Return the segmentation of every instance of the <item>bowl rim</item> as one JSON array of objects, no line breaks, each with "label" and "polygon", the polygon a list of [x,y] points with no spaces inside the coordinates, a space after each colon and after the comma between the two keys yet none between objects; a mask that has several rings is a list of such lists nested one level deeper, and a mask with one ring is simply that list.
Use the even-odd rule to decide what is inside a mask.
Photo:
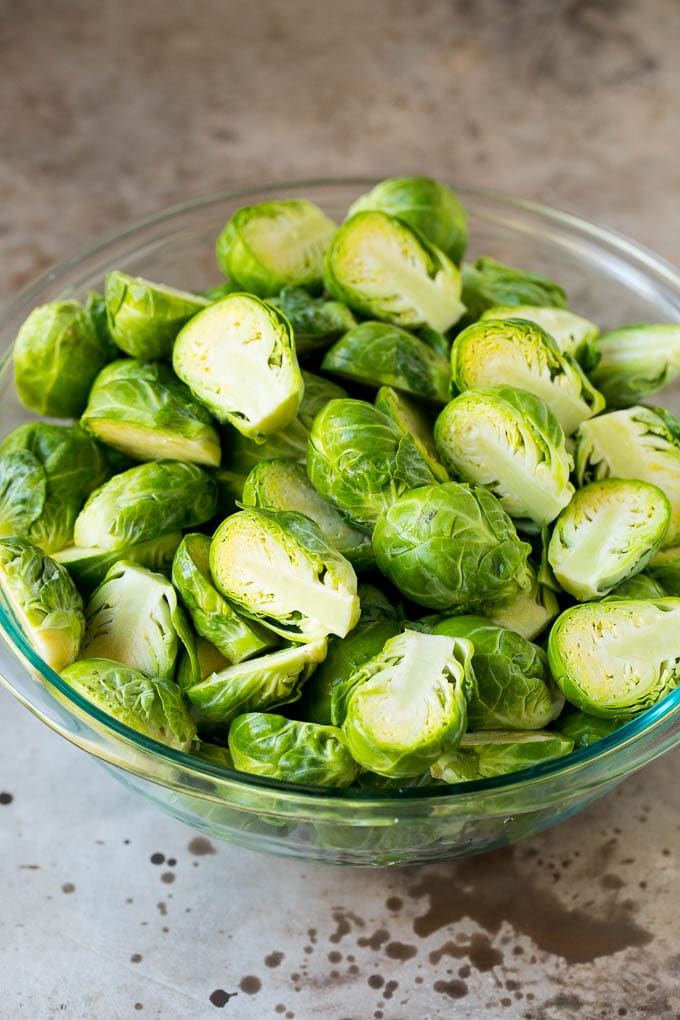
[{"label": "bowl rim", "polygon": [[[73,690],[32,648],[16,620],[13,611],[4,598],[0,600],[0,630],[9,653],[19,667],[26,670],[22,657],[55,692],[57,701],[74,704],[80,716],[124,744],[131,745],[156,759],[173,765],[199,778],[226,781],[232,786],[280,793],[300,804],[324,801],[356,802],[364,807],[383,805],[392,808],[396,802],[460,802],[475,794],[490,794],[529,786],[533,780],[543,780],[585,771],[586,767],[634,745],[658,726],[680,716],[680,685],[655,705],[621,725],[613,733],[566,755],[501,776],[459,783],[417,787],[401,786],[377,790],[367,787],[330,787],[288,782],[229,769],[154,740],[118,721]],[[199,209],[248,196],[332,187],[373,187],[381,178],[362,176],[295,179],[246,185],[180,202],[125,224],[122,228],[110,232],[51,267],[24,285],[9,301],[0,304],[0,323],[10,321],[38,296],[84,262],[127,237]],[[582,237],[599,243],[663,281],[676,293],[680,311],[680,273],[669,261],[625,235],[590,222],[574,214],[492,189],[452,185],[464,201],[466,195],[503,208],[527,213],[575,231]],[[34,708],[14,687],[8,678],[0,676],[5,686],[52,728],[71,741],[70,734]],[[112,760],[91,747],[91,753],[124,769],[144,777],[144,773],[118,758]],[[12,344],[0,359],[0,380],[4,377],[12,355]],[[146,775],[147,781],[166,786],[162,778]],[[27,669],[30,681],[36,680]]]}]

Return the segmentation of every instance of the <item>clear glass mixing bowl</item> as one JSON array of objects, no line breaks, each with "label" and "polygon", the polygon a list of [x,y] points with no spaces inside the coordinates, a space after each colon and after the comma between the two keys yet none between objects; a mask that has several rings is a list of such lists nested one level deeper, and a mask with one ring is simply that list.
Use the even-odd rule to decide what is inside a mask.
[{"label": "clear glass mixing bowl", "polygon": [[[109,766],[116,777],[171,814],[217,838],[269,853],[359,865],[416,862],[465,856],[521,839],[558,822],[612,789],[628,775],[680,742],[680,689],[597,744],[566,757],[501,778],[450,786],[393,791],[337,790],[295,786],[225,770],[152,741],[108,717],[68,688],[29,647],[8,610],[0,604],[0,679],[13,694],[50,727]],[[680,275],[669,264],[632,242],[567,214],[499,194],[465,189],[460,192],[470,214],[471,258],[483,254],[549,275],[568,290],[571,307],[606,327],[637,321],[680,321]],[[31,417],[17,401],[12,382],[11,347],[19,326],[32,307],[62,296],[83,297],[88,288],[101,288],[106,271],[115,268],[187,288],[203,288],[219,281],[212,246],[221,226],[240,205],[276,197],[308,197],[339,220],[352,200],[375,182],[363,179],[295,182],[231,192],[191,202],[127,227],[39,278],[0,314],[0,437]],[[662,401],[678,414],[680,401],[671,388]]]}]

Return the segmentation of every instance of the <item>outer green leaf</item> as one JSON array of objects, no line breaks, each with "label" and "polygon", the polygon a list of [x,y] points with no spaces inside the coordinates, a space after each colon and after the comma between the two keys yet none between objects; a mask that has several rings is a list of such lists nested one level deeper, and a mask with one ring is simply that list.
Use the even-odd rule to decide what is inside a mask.
[{"label": "outer green leaf", "polygon": [[557,728],[562,736],[572,740],[575,748],[582,748],[590,745],[614,732],[621,724],[620,720],[609,718],[599,718],[577,710],[564,715],[560,719],[557,724]]},{"label": "outer green leaf", "polygon": [[607,332],[600,337],[597,345],[601,355],[599,362],[590,373],[592,381],[604,395],[610,408],[623,407],[636,403],[665,386],[680,374],[680,324],[656,325],[640,324],[627,326]]},{"label": "outer green leaf", "polygon": [[193,293],[154,283],[140,277],[136,278],[115,270],[107,275],[105,283],[105,296],[109,329],[115,344],[127,354],[142,361],[152,361],[170,356],[176,336],[182,327],[195,315],[211,303],[209,299]]},{"label": "outer green leaf", "polygon": [[267,302],[278,308],[288,319],[293,329],[296,350],[299,356],[322,350],[356,324],[356,320],[350,309],[340,302],[314,298],[305,289],[293,287],[284,287],[278,296],[269,298]]},{"label": "outer green leaf", "polygon": [[503,305],[513,306],[536,305],[560,308],[566,308],[566,295],[562,288],[544,276],[503,264],[489,257],[481,257],[473,264],[463,262],[462,273],[463,301],[467,309],[466,319],[473,321],[480,318],[483,312],[494,306]]},{"label": "outer green leaf", "polygon": [[498,626],[514,631],[528,640],[533,640],[544,631],[548,624],[557,617],[560,611],[558,600],[552,587],[540,581],[530,563],[528,564],[529,580],[527,586],[521,590],[518,596],[508,607],[492,607],[485,612],[490,621]]},{"label": "outer green leaf", "polygon": [[165,573],[169,572],[175,552],[182,538],[181,532],[176,531],[120,549],[106,551],[96,547],[90,548],[82,548],[70,546],[54,554],[54,559],[65,567],[81,592],[88,593],[101,584],[108,571],[121,560],[137,564],[150,570]]},{"label": "outer green leaf", "polygon": [[403,434],[410,435],[419,454],[427,464],[435,480],[444,482],[449,480],[449,474],[439,459],[435,445],[431,424],[421,407],[415,402],[391,387],[384,386],[379,389],[375,399],[375,408],[390,418]]},{"label": "outer green leaf", "polygon": [[448,783],[458,783],[498,776],[521,770],[569,753],[573,750],[574,742],[565,735],[549,732],[536,731],[528,733],[489,731],[482,733],[472,733],[464,736],[458,749],[441,757],[432,768],[433,777]]}]

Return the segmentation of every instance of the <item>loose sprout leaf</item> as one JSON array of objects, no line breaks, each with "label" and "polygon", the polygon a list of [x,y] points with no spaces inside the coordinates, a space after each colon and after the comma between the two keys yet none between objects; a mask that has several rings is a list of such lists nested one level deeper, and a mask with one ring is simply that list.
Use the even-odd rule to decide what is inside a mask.
[{"label": "loose sprout leaf", "polygon": [[389,386],[381,386],[374,401],[376,409],[390,418],[403,434],[411,437],[418,452],[427,465],[436,481],[448,481],[450,476],[438,457],[431,425],[422,408],[413,400]]},{"label": "loose sprout leaf", "polygon": [[553,520],[568,503],[574,491],[569,476],[573,461],[566,448],[564,434],[557,420],[544,400],[527,391],[507,386],[491,386],[466,391],[450,402],[439,416],[435,425],[435,440],[440,457],[450,472],[464,480],[485,486],[497,497],[508,514],[526,526],[541,526]]},{"label": "loose sprout leaf", "polygon": [[653,600],[677,594],[673,591],[667,591],[660,583],[647,573],[642,572],[630,577],[618,584],[606,597],[607,601],[626,599],[632,599]]},{"label": "loose sprout leaf", "polygon": [[241,288],[261,297],[276,296],[285,286],[297,286],[316,289],[321,285],[324,254],[337,226],[313,202],[296,200],[262,202],[239,209],[228,222],[218,238],[216,246],[217,259],[221,269],[229,279],[239,284]]},{"label": "loose sprout leaf", "polygon": [[614,718],[601,718],[590,715],[580,710],[576,710],[562,716],[556,725],[559,732],[562,736],[572,740],[575,748],[582,748],[590,745],[614,732],[622,723]]},{"label": "loose sprout leaf", "polygon": [[460,300],[461,282],[457,268],[445,254],[406,224],[381,212],[366,211],[355,214],[336,232],[326,255],[324,274],[326,286],[330,293],[360,315],[406,328],[415,328],[428,325],[441,332],[448,330],[462,315],[464,307]]},{"label": "loose sprout leaf", "polygon": [[602,415],[582,424],[576,436],[576,477],[579,486],[608,477],[641,480],[655,485],[664,492],[671,504],[671,518],[663,546],[670,547],[680,542],[680,422],[662,408],[636,406]]},{"label": "loose sprout leaf", "polygon": [[476,321],[457,336],[451,349],[452,383],[458,392],[496,384],[499,379],[508,385],[528,391],[543,399],[554,414],[567,436],[571,435],[585,419],[592,417],[604,409],[604,398],[592,385],[571,355],[561,354],[552,338],[538,325],[519,319]]},{"label": "loose sprout leaf", "polygon": [[237,717],[231,725],[229,736],[229,748],[236,770],[285,781],[325,786],[350,786],[361,770],[348,751],[342,731],[335,727],[291,720],[279,715],[264,713],[249,713]]},{"label": "loose sprout leaf", "polygon": [[676,378],[680,372],[680,324],[640,324],[627,326],[600,335],[597,346],[601,356],[598,363],[590,372],[591,380],[604,395],[608,406],[614,408],[631,405],[658,391]]},{"label": "loose sprout leaf", "polygon": [[115,344],[127,354],[142,361],[152,361],[168,357],[172,354],[173,344],[180,329],[195,315],[210,304],[210,300],[203,296],[149,281],[140,277],[135,278],[119,271],[113,271],[107,275],[105,283],[105,296],[109,329]]},{"label": "loose sprout leaf", "polygon": [[625,600],[577,605],[562,613],[551,630],[548,646],[548,653],[551,672],[569,702],[587,713],[600,717],[629,718],[657,703],[663,696],[676,687],[680,678],[680,599],[664,598],[655,600]]},{"label": "loose sprout leaf", "polygon": [[539,580],[533,567],[528,563],[529,580],[526,587],[521,590],[517,597],[509,606],[501,607],[493,606],[485,612],[490,621],[498,626],[514,631],[528,640],[535,640],[560,613],[559,603],[553,588]]},{"label": "loose sprout leaf", "polygon": [[296,512],[279,512],[247,508],[226,519],[215,532],[210,551],[210,569],[216,587],[236,607],[282,636],[294,641],[310,642],[334,633],[343,636],[357,623],[360,611],[355,573],[350,563],[328,543],[322,532],[312,520]]},{"label": "loose sprout leaf", "polygon": [[175,552],[182,538],[182,532],[176,531],[119,549],[107,551],[97,547],[85,548],[70,546],[54,554],[54,559],[65,567],[81,592],[89,593],[101,583],[109,570],[120,560],[134,563],[153,571],[169,573]]},{"label": "loose sprout leaf", "polygon": [[458,783],[504,775],[534,766],[572,752],[574,745],[573,740],[563,734],[536,731],[528,733],[490,731],[466,734],[457,749],[442,756],[432,768],[432,776],[447,783]]},{"label": "loose sprout leaf", "polygon": [[222,422],[228,422],[245,435],[259,442],[289,424],[298,413],[303,395],[303,382],[295,352],[292,330],[286,318],[275,308],[249,294],[233,293],[207,308],[192,319],[181,331],[174,346],[173,365],[175,372],[189,387],[194,395]]},{"label": "loose sprout leaf", "polygon": [[526,320],[540,326],[553,340],[562,353],[572,355],[579,363],[585,372],[590,372],[597,364],[601,357],[597,342],[600,332],[599,328],[593,323],[564,308],[530,305],[500,305],[489,308],[481,315],[481,320],[514,318]]},{"label": "loose sprout leaf", "polygon": [[467,309],[467,321],[477,320],[489,308],[500,305],[518,306],[523,305],[535,305],[559,308],[566,308],[566,295],[562,288],[542,275],[506,265],[489,257],[481,257],[474,263],[462,263],[462,299]]},{"label": "loose sprout leaf", "polygon": [[662,543],[669,524],[671,512],[670,503],[659,488],[644,482],[618,479],[605,479],[590,484],[578,490],[555,522],[548,550],[549,562],[560,585],[580,601],[603,597],[618,584],[643,569]]}]

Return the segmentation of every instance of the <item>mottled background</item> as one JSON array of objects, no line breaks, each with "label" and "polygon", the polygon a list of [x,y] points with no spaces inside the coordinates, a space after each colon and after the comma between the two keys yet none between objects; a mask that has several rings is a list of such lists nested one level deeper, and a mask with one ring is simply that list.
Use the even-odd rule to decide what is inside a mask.
[{"label": "mottled background", "polygon": [[[508,191],[568,209],[628,234],[678,262],[680,11],[676,0],[375,0],[259,2],[255,0],[0,0],[0,293],[6,297],[38,271],[119,225],[178,201],[249,182],[331,174],[422,172]],[[396,1020],[503,1017],[509,1020],[680,1016],[679,898],[680,756],[670,754],[577,818],[517,848],[468,862],[408,871],[358,873],[270,860],[206,842],[131,796],[94,762],[43,728],[5,694],[0,695],[0,1018],[125,1018],[134,1016]]]}]

